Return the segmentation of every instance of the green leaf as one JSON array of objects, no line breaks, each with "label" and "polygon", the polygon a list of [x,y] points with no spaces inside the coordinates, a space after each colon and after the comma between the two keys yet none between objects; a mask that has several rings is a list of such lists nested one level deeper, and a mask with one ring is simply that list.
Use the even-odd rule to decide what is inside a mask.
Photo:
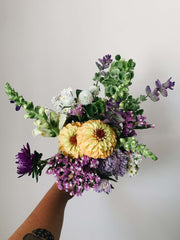
[{"label": "green leaf", "polygon": [[42,108],[40,106],[36,106],[35,108],[35,112],[38,114],[39,113],[39,109]]},{"label": "green leaf", "polygon": [[148,98],[144,95],[140,95],[140,101],[146,101],[147,99]]},{"label": "green leaf", "polygon": [[32,101],[29,101],[26,106],[26,109],[29,110],[33,110],[34,107]]},{"label": "green leaf", "polygon": [[77,88],[76,93],[77,98],[78,98],[79,94],[83,91],[79,89],[78,90]]}]

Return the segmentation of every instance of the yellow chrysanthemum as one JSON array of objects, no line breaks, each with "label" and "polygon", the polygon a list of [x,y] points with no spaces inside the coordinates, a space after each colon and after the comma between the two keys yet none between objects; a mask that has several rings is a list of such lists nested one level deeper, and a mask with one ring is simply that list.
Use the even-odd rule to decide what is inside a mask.
[{"label": "yellow chrysanthemum", "polygon": [[64,153],[62,154],[68,155],[73,158],[78,158],[78,156],[82,156],[79,146],[77,145],[77,141],[76,136],[78,128],[83,124],[79,122],[73,122],[75,123],[70,123],[66,125],[66,126],[62,128],[58,137],[59,139],[59,150]]},{"label": "yellow chrysanthemum", "polygon": [[115,133],[112,128],[108,125],[99,120],[90,120],[86,122],[78,129],[77,134],[77,143],[80,149],[83,154],[93,158],[105,158],[111,155],[115,147],[117,142]]}]

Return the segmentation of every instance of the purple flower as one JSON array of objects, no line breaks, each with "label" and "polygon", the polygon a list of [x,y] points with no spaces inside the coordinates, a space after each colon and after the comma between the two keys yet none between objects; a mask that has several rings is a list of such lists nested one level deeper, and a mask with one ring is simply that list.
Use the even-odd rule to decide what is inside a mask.
[{"label": "purple flower", "polygon": [[[37,164],[40,159],[41,159],[42,156],[43,155],[37,152],[35,150],[33,155],[30,151],[30,147],[28,142],[26,145],[26,148],[24,145],[20,152],[16,155],[16,159],[19,161],[16,161],[16,164],[18,164],[17,168],[17,172],[20,176],[18,177],[21,177],[26,174],[31,175],[31,174],[36,167],[37,173],[38,176],[38,171]],[[37,179],[37,176],[36,177]]]},{"label": "purple flower", "polygon": [[141,115],[137,115],[137,117],[138,127],[142,127],[142,126],[146,128],[147,128],[149,124],[151,128],[154,128],[155,127],[154,124],[150,124],[144,120],[146,120],[146,117]]},{"label": "purple flower", "polygon": [[112,99],[111,97],[106,103],[106,113],[102,116],[104,116],[104,118],[103,122],[108,124],[112,124],[113,125],[119,129],[122,122],[124,122],[124,120],[122,116],[122,112],[119,108],[119,105],[121,101],[114,101],[113,97]]},{"label": "purple flower", "polygon": [[171,76],[166,82],[162,84],[163,87],[167,89],[170,88],[168,89],[173,90],[173,88],[175,84],[175,82],[171,82],[171,78],[172,80]]},{"label": "purple flower", "polygon": [[123,125],[122,131],[121,133],[121,137],[130,137],[135,136],[137,135],[134,129],[135,127],[136,118],[135,120],[134,115],[131,111],[130,111],[126,111],[128,112],[123,112],[122,116],[124,120]]},{"label": "purple flower", "polygon": [[159,96],[158,98],[159,94],[157,90],[156,88],[152,94],[150,86],[147,86],[145,90],[148,97],[150,97],[151,100],[155,102],[158,101],[159,101]]},{"label": "purple flower", "polygon": [[83,109],[81,104],[79,104],[76,108],[71,110],[70,115],[77,116],[78,116],[82,117],[83,113],[85,113]]},{"label": "purple flower", "polygon": [[146,129],[148,124],[145,120],[147,118],[144,116],[138,115],[137,117],[138,121],[138,125],[139,127],[144,126],[145,126]]},{"label": "purple flower", "polygon": [[[18,111],[20,110],[21,106],[16,105],[15,110]],[[15,103],[12,99],[10,102],[11,103]]]},{"label": "purple flower", "polygon": [[89,156],[83,156],[82,158],[72,159],[60,153],[59,153],[50,159],[49,164],[50,166],[47,171],[47,174],[52,174],[56,176],[57,180],[58,187],[60,190],[64,189],[65,191],[70,192],[70,195],[74,195],[76,194],[77,196],[81,195],[84,190],[88,190],[92,188],[94,188],[93,189],[97,187],[100,181],[100,177],[97,175],[96,170],[98,166],[99,162],[97,159],[93,159],[88,157]]},{"label": "purple flower", "polygon": [[28,143],[27,142],[26,148],[24,145],[20,152],[16,155],[16,159],[18,159],[18,161],[16,162],[18,165],[17,169],[17,173],[21,176],[18,177],[21,177],[27,173],[28,173],[29,176],[32,173],[33,169],[33,154],[30,153],[30,147]]},{"label": "purple flower", "polygon": [[124,176],[125,172],[126,172],[127,162],[127,155],[123,153],[120,149],[115,149],[113,153],[107,158],[99,161],[98,172],[99,170],[100,174],[106,177],[114,175],[116,179],[118,179],[118,176]]},{"label": "purple flower", "polygon": [[112,186],[110,183],[110,181],[106,179],[102,179],[99,183],[98,185],[94,190],[97,192],[102,192],[103,191],[107,193],[108,195],[110,193]]},{"label": "purple flower", "polygon": [[173,88],[175,84],[175,82],[171,82],[171,78],[169,78],[165,83],[161,84],[160,80],[155,81],[156,88],[155,88],[152,93],[150,86],[147,86],[145,90],[147,95],[148,96],[149,96],[151,100],[155,102],[158,101],[159,101],[159,94],[161,93],[162,96],[167,97],[168,95],[167,89],[169,89],[173,90]]},{"label": "purple flower", "polygon": [[[105,55],[101,60],[99,57],[98,61],[101,63],[96,62],[96,64],[100,71],[103,71],[105,69],[109,68],[109,67],[112,62],[111,55],[107,54],[109,55]],[[104,75],[104,72],[103,73]]]}]

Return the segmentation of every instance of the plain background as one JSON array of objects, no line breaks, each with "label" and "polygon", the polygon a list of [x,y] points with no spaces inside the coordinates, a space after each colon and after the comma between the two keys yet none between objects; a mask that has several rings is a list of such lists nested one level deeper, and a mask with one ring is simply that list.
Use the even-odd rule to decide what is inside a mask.
[{"label": "plain background", "polygon": [[58,142],[57,138],[53,139],[32,136],[32,131],[34,127],[32,120],[24,120],[24,111],[16,112],[4,92],[4,85],[7,80],[21,94],[28,100],[33,100],[35,105],[48,106],[52,109],[51,97],[56,95],[64,88],[68,87],[86,89],[93,84],[92,78],[96,70],[95,61],[106,54],[118,54],[127,59],[132,58],[136,63],[134,83],[131,88],[131,92],[135,97],[143,94],[145,87],[149,84],[153,89],[155,80],[159,79],[164,83],[171,75],[176,82],[175,91],[169,91],[169,96],[156,103],[149,101],[143,104],[145,114],[150,122],[155,124],[157,128],[139,132],[138,139],[160,157],[156,163],[149,159],[144,159],[138,176],[133,178],[126,177],[121,178],[110,195],[87,192],[81,197],[75,197],[67,205],[61,240],[73,239],[84,240],[121,240],[178,240],[180,236],[180,160],[179,156],[180,140],[179,133],[180,113],[179,109],[180,99],[179,93],[180,65],[180,4],[178,0],[123,0],[75,0],[0,0],[0,93],[1,119],[0,130],[1,134],[0,195],[0,240],[6,240],[30,213],[42,197],[54,182],[54,178],[45,174],[40,179],[38,184],[28,176],[18,179],[16,172],[15,155],[26,142],[30,143],[32,149],[43,153],[45,158],[52,156],[57,152]]}]

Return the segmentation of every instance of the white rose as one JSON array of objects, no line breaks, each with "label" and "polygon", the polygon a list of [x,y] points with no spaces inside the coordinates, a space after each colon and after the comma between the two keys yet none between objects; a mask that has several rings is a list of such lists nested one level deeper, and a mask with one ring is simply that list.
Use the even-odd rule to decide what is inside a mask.
[{"label": "white rose", "polygon": [[85,105],[91,104],[93,100],[93,97],[90,91],[85,90],[83,91],[79,94],[78,100],[80,104]]}]

